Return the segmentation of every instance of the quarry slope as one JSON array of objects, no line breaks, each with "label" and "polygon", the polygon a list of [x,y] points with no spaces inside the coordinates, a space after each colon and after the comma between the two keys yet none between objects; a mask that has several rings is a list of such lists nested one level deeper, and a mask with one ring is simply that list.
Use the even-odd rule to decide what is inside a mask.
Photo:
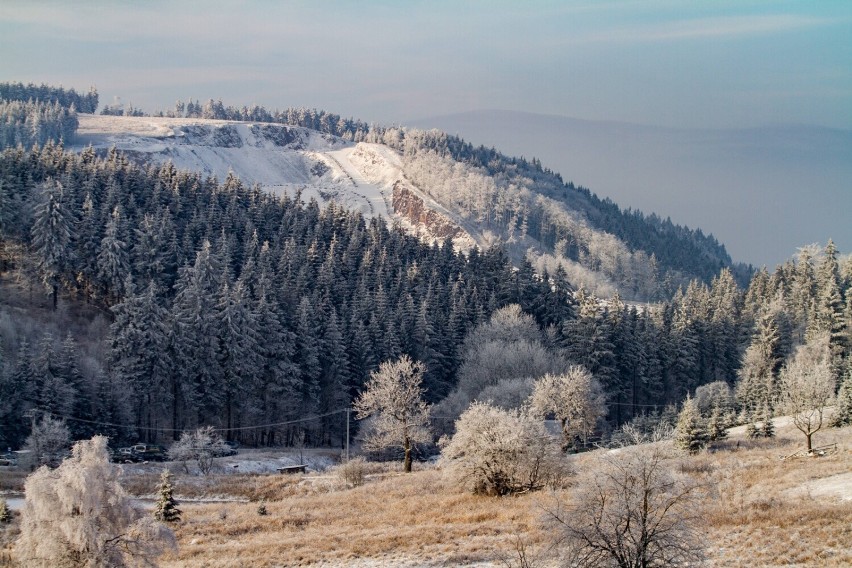
[{"label": "quarry slope", "polygon": [[458,248],[465,250],[475,245],[487,247],[489,243],[476,230],[457,215],[436,202],[404,177],[399,153],[381,144],[355,143],[309,129],[277,124],[162,117],[124,117],[80,114],[77,136],[72,148],[79,151],[91,145],[100,156],[114,148],[136,162],[173,163],[177,168],[203,172],[215,176],[222,182],[230,173],[248,185],[258,184],[263,189],[279,195],[299,196],[305,201],[316,199],[321,205],[333,202],[371,218],[381,217],[427,240],[442,240],[450,236]]}]

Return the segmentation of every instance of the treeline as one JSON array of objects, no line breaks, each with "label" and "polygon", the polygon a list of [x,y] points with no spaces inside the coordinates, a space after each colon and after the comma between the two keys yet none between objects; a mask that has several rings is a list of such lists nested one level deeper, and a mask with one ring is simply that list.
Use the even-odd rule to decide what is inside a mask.
[{"label": "treeline", "polygon": [[39,102],[52,105],[56,104],[69,110],[73,108],[78,112],[93,114],[97,111],[99,97],[96,88],[92,86],[87,94],[80,94],[74,89],[65,89],[61,87],[55,87],[44,84],[36,85],[32,83],[26,84],[19,82],[1,82],[0,87],[0,99],[8,101],[32,102]]},{"label": "treeline", "polygon": [[[509,157],[492,148],[482,146],[476,147],[460,138],[437,130],[419,131],[392,128],[377,129],[373,141],[380,141],[402,151],[407,148],[472,165],[497,183],[525,189],[568,206],[570,210],[580,212],[591,227],[612,234],[627,244],[631,251],[643,251],[649,257],[653,255],[664,270],[672,270],[709,282],[723,267],[731,267],[740,282],[745,283],[752,273],[746,266],[732,266],[731,259],[724,247],[711,235],[672,223],[670,219],[663,220],[655,215],[646,216],[638,211],[621,209],[608,198],[602,200],[586,188],[563,182],[561,175],[543,167],[540,160]],[[557,226],[545,225],[542,243],[551,247],[561,240],[568,241],[569,253],[576,245],[573,234]],[[414,144],[410,143],[409,138],[414,138]]]},{"label": "treeline", "polygon": [[[10,346],[2,399],[6,402],[1,424],[22,424],[24,413],[34,407],[57,415],[132,426],[124,429],[102,426],[106,434],[163,441],[177,430],[213,423],[246,443],[267,444],[289,442],[303,430],[311,444],[337,443],[346,428],[340,413],[300,425],[248,429],[346,409],[368,375],[383,361],[407,354],[427,364],[426,386],[431,400],[439,400],[451,388],[458,363],[457,347],[467,332],[501,306],[517,302],[545,326],[571,317],[570,287],[558,277],[536,277],[529,268],[516,273],[501,249],[461,256],[447,243],[433,246],[333,205],[321,210],[317,204],[277,198],[229,178],[222,183],[166,165],[140,169],[115,152],[99,160],[91,149],[75,155],[49,144],[43,148],[6,150],[0,159],[4,268],[41,283],[57,303],[61,294],[111,308],[112,321],[106,354],[77,380],[43,362],[52,358],[31,346],[56,343],[36,336]],[[3,429],[6,445],[18,446],[24,433]],[[71,412],[68,401],[84,401]]]},{"label": "treeline", "polygon": [[157,112],[159,116],[275,123],[304,127],[352,141],[362,142],[372,128],[377,128],[362,121],[344,117],[323,110],[301,107],[290,107],[284,110],[270,111],[259,105],[237,107],[224,105],[221,100],[210,99],[202,105],[198,100],[189,99],[185,102],[177,101],[173,110]]},{"label": "treeline", "polygon": [[44,102],[31,100],[24,102],[16,100],[0,100],[0,148],[14,147],[19,145],[25,148],[31,148],[34,144],[44,145],[49,142],[56,143],[72,141],[78,127],[77,113],[72,108],[65,107],[56,102]]},{"label": "treeline", "polygon": [[[357,142],[383,143],[405,154],[408,174],[431,173],[426,180],[418,177],[423,189],[446,188],[436,191],[436,197],[447,198],[507,240],[528,236],[537,240],[547,252],[562,251],[567,260],[604,275],[628,297],[644,300],[659,300],[670,297],[674,290],[696,277],[708,283],[722,268],[730,268],[742,286],[753,273],[750,267],[734,265],[724,246],[713,236],[638,211],[621,209],[609,199],[601,199],[586,188],[563,182],[561,175],[543,167],[539,160],[509,157],[492,148],[476,147],[460,138],[437,130],[430,131],[373,125],[317,109],[298,108],[270,111],[261,106],[241,107],[226,106],[219,100],[210,99],[204,104],[190,100],[177,102],[174,109],[158,114],[166,116],[277,123],[307,128]],[[469,166],[474,170],[458,171],[457,163]],[[650,264],[660,273],[656,276],[646,270]],[[446,176],[434,174],[435,166]],[[485,178],[471,184],[471,177]],[[648,281],[657,276],[660,282]]]},{"label": "treeline", "polygon": [[[827,335],[836,381],[852,374],[852,258],[839,256],[831,242],[822,253],[808,249],[773,272],[759,270],[744,290],[725,269],[709,285],[696,281],[659,306],[634,306],[616,297],[606,303],[573,289],[564,270],[536,275],[528,262],[513,270],[502,248],[459,256],[448,243],[432,246],[331,204],[325,209],[286,198],[276,198],[229,177],[223,183],[165,165],[140,168],[114,152],[99,160],[91,149],[76,155],[49,144],[44,148],[6,150],[0,157],[0,224],[4,274],[16,273],[25,282],[38,280],[58,301],[59,293],[111,309],[107,343],[75,355],[74,345],[88,343],[74,335],[60,344],[56,332],[45,338],[8,318],[3,321],[6,365],[0,365],[0,421],[5,445],[17,446],[27,431],[4,426],[25,423],[24,412],[34,408],[74,420],[80,436],[99,432],[128,439],[165,440],[195,425],[214,424],[246,443],[338,444],[345,431],[344,415],[332,413],[347,407],[379,364],[406,354],[426,364],[425,385],[430,402],[440,401],[466,381],[474,398],[499,377],[515,391],[538,372],[557,372],[561,364],[583,364],[605,387],[611,427],[678,402],[701,386],[716,383],[735,389],[746,415],[769,412],[778,394],[778,373],[796,345]],[[532,316],[532,328],[491,321],[492,314],[513,303]],[[315,416],[322,417],[297,424],[280,424]],[[492,374],[481,369],[499,364]]]}]

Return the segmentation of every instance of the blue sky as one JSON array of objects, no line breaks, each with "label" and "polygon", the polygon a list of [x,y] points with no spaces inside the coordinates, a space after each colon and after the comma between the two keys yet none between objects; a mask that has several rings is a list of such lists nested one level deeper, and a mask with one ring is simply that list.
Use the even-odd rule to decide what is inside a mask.
[{"label": "blue sky", "polygon": [[787,123],[852,128],[852,1],[742,1],[685,2],[678,0],[542,2],[455,1],[357,2],[27,2],[0,1],[0,79],[58,83],[84,90],[96,84],[104,103],[117,96],[147,111],[173,106],[175,99],[220,97],[226,104],[262,104],[269,107],[312,106],[371,121],[389,123],[454,112],[495,108],[667,126],[722,128]]}]

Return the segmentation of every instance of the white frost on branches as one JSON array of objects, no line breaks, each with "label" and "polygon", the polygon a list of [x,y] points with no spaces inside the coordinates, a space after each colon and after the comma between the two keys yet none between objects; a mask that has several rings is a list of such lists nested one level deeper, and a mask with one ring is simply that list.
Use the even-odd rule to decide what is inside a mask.
[{"label": "white frost on branches", "polygon": [[521,410],[505,410],[486,403],[475,402],[456,421],[456,432],[450,440],[442,439],[442,455],[447,474],[458,484],[468,490],[478,494],[503,495],[539,489],[550,484],[557,484],[561,478],[563,468],[557,446],[546,430],[542,421]]},{"label": "white frost on branches", "polygon": [[365,390],[353,404],[359,419],[371,417],[365,439],[365,448],[372,450],[382,450],[392,448],[401,448],[405,454],[404,471],[411,472],[411,450],[415,444],[432,442],[429,426],[430,405],[423,401],[424,390],[421,385],[425,368],[423,363],[413,361],[407,356],[403,356],[398,361],[382,363],[377,371],[373,372],[366,384]]},{"label": "white frost on branches", "polygon": [[24,566],[52,568],[76,566],[91,568],[149,566],[167,548],[176,547],[174,534],[167,528],[136,509],[119,483],[119,468],[109,463],[106,437],[97,437],[76,443],[69,457],[55,471],[43,466],[28,477],[25,483],[26,499],[22,515],[21,534],[15,546],[15,556]]}]

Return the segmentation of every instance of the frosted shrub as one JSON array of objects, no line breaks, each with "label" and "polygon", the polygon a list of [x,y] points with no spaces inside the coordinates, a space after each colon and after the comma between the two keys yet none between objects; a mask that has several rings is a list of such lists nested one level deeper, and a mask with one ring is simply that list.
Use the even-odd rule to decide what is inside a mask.
[{"label": "frosted shrub", "polygon": [[563,449],[567,449],[579,439],[586,445],[589,435],[594,431],[599,419],[606,413],[605,398],[601,385],[583,366],[572,366],[564,373],[557,375],[548,374],[537,380],[530,401],[530,405],[534,414],[542,418],[551,415],[560,422],[563,438]]},{"label": "frosted shrub", "polygon": [[12,519],[11,512],[5,499],[0,497],[0,523],[10,523]]},{"label": "frosted shrub", "polygon": [[45,415],[33,428],[31,433],[26,439],[24,448],[27,452],[23,464],[31,469],[50,463],[54,465],[59,461],[70,445],[70,433],[64,422]]},{"label": "frosted shrub", "polygon": [[358,487],[364,484],[367,471],[367,461],[362,457],[356,457],[342,464],[336,468],[336,473],[340,479],[349,487]]},{"label": "frosted shrub", "polygon": [[106,437],[96,436],[90,440],[78,442],[73,448],[72,455],[55,470],[42,467],[28,477],[25,483],[26,502],[22,513],[21,532],[14,553],[23,566],[50,568],[68,566],[83,566],[90,568],[136,566],[149,566],[166,548],[175,546],[175,537],[169,529],[137,510],[118,482],[119,468],[109,463]]},{"label": "frosted shrub", "polygon": [[625,449],[599,456],[596,463],[583,474],[570,505],[556,501],[546,510],[552,526],[564,544],[563,565],[576,567],[621,566],[692,566],[699,562],[701,547],[697,527],[700,517],[696,508],[698,487],[686,478],[674,475],[667,466],[665,453],[658,445]]},{"label": "frosted shrub", "polygon": [[555,484],[560,481],[564,472],[557,446],[545,429],[543,422],[523,411],[504,410],[485,403],[475,402],[456,421],[456,433],[450,440],[442,439],[443,463],[447,473],[455,483],[476,494],[505,495],[539,489],[549,484]]},{"label": "frosted shrub", "polygon": [[184,468],[188,473],[187,462],[195,462],[200,472],[205,475],[209,474],[213,464],[213,459],[217,456],[225,455],[229,448],[212,426],[200,427],[194,431],[182,433],[180,439],[171,446],[168,453],[171,460],[183,462]]}]

